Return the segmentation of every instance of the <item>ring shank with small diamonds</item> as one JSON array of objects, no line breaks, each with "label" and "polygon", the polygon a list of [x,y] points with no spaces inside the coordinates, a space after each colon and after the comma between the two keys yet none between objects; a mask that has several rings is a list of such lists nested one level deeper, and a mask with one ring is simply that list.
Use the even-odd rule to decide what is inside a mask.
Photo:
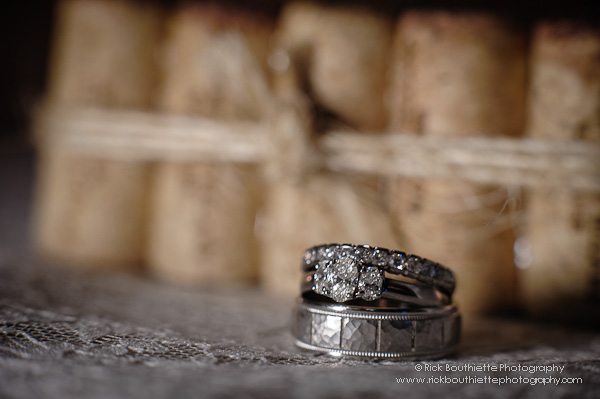
[{"label": "ring shank with small diamonds", "polygon": [[364,266],[373,266],[391,274],[401,275],[435,287],[445,294],[451,296],[455,288],[455,279],[453,273],[447,268],[437,263],[418,256],[383,248],[364,245],[338,244],[326,244],[309,248],[305,251],[302,266],[305,273],[316,270],[321,262],[332,260],[344,253],[353,253],[357,260]]}]

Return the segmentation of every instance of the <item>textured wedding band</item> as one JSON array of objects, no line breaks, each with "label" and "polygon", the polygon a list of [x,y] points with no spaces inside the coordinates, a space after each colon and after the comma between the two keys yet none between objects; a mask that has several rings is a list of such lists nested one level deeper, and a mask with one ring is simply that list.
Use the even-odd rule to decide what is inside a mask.
[{"label": "textured wedding band", "polygon": [[450,298],[455,288],[455,279],[453,273],[448,269],[440,264],[418,256],[376,247],[364,245],[338,244],[327,244],[309,248],[305,251],[302,267],[305,272],[314,272],[314,282],[313,290],[317,293],[333,299],[337,302],[341,302],[354,299],[359,296],[366,300],[374,300],[382,291],[382,285],[384,273],[400,275],[417,280],[422,283],[432,285]]},{"label": "textured wedding band", "polygon": [[[449,297],[430,285],[417,284],[388,278],[375,272],[369,273],[361,273],[351,300],[366,301],[370,303],[382,299],[389,304],[394,303],[398,306],[409,305],[424,307],[440,307],[448,305],[451,301]],[[316,271],[305,274],[301,284],[301,294],[305,296],[313,291],[320,293],[321,291],[315,289],[315,284],[319,284],[314,277],[319,275]]]},{"label": "textured wedding band", "polygon": [[401,309],[358,307],[335,304],[325,304],[299,297],[296,304],[293,331],[298,346],[306,349],[341,355],[378,358],[428,359],[442,357],[454,351],[459,341],[461,319],[456,307],[452,305],[439,308]]}]

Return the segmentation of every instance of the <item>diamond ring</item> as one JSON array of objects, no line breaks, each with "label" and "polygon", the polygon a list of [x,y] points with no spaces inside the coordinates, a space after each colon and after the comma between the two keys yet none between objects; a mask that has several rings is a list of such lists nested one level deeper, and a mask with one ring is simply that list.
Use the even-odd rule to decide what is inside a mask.
[{"label": "diamond ring", "polygon": [[340,244],[329,244],[312,247],[304,252],[303,270],[312,276],[312,290],[318,294],[328,297],[338,302],[361,298],[368,301],[379,299],[386,293],[392,294],[397,285],[388,282],[384,273],[407,277],[433,287],[450,299],[455,287],[455,280],[452,272],[438,263],[416,256],[397,251],[363,245]]}]

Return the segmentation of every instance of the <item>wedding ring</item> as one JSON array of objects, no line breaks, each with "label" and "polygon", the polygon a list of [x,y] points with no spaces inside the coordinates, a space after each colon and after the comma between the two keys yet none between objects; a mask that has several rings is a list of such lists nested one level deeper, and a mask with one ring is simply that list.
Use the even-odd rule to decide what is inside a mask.
[{"label": "wedding ring", "polygon": [[303,348],[332,354],[378,358],[424,359],[443,357],[456,349],[460,336],[460,316],[456,307],[452,303],[452,297],[455,287],[455,278],[450,270],[440,264],[421,257],[387,249],[363,245],[339,244],[329,244],[312,247],[305,251],[302,268],[305,273],[301,285],[301,294],[295,306],[293,331],[297,345]]},{"label": "wedding ring", "polygon": [[436,307],[413,309],[400,306],[396,308],[378,307],[350,306],[335,304],[328,304],[299,297],[296,304],[293,331],[298,346],[305,349],[340,355],[382,358],[427,359],[442,357],[454,351],[459,341],[461,320],[456,307],[451,305]]},{"label": "wedding ring", "polygon": [[403,276],[434,287],[450,299],[455,287],[455,281],[453,273],[448,269],[440,264],[418,256],[376,247],[364,245],[338,244],[327,244],[313,247],[305,251],[302,266],[304,272],[312,272],[314,282],[312,289],[317,293],[328,297],[338,302],[342,302],[360,297],[365,300],[374,300],[379,298],[383,292],[384,273]]}]

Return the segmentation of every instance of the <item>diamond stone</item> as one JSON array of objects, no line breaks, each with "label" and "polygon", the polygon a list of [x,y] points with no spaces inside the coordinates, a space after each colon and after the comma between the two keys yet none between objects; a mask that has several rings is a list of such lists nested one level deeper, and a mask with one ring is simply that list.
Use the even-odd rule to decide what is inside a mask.
[{"label": "diamond stone", "polygon": [[319,294],[329,296],[330,291],[331,287],[331,281],[330,276],[332,272],[331,261],[322,261],[317,265],[317,269],[314,275],[314,285],[313,290]]},{"label": "diamond stone", "polygon": [[352,299],[355,288],[354,284],[349,283],[344,281],[338,282],[332,286],[330,296],[334,301],[339,302],[343,302],[347,300]]},{"label": "diamond stone", "polygon": [[396,253],[391,254],[389,258],[389,265],[392,269],[403,270],[404,268],[405,255],[404,254],[399,252],[394,252]]},{"label": "diamond stone", "polygon": [[344,258],[354,258],[355,256],[355,248],[349,245],[343,245],[334,252],[334,255],[341,259]]},{"label": "diamond stone", "polygon": [[318,247],[317,253],[320,260],[328,259],[332,258],[334,253],[334,249],[329,246],[324,246],[319,248]]},{"label": "diamond stone", "polygon": [[360,246],[355,249],[355,253],[358,259],[360,259],[363,264],[369,264],[372,262],[373,254],[374,249],[368,246]]},{"label": "diamond stone", "polygon": [[420,258],[419,258],[415,256],[409,256],[405,263],[405,267],[408,272],[411,272],[417,274],[420,272],[420,268],[421,264]]},{"label": "diamond stone", "polygon": [[386,250],[382,249],[375,249],[373,252],[372,259],[371,261],[374,265],[379,266],[385,266],[388,262],[389,261],[388,257],[388,253]]},{"label": "diamond stone", "polygon": [[347,257],[343,257],[334,262],[335,271],[339,277],[345,280],[355,280],[358,276],[358,269],[356,260]]},{"label": "diamond stone", "polygon": [[303,260],[305,265],[311,265],[314,261],[316,257],[317,254],[315,249],[313,248],[309,249],[307,249],[304,253]]},{"label": "diamond stone", "polygon": [[353,299],[358,277],[358,262],[351,252],[342,250],[335,259],[323,261],[318,264],[314,277],[315,284],[312,289],[317,293],[329,297],[338,302],[342,302],[349,299]]},{"label": "diamond stone", "polygon": [[420,273],[424,276],[431,277],[435,275],[437,270],[436,265],[435,263],[429,260],[425,259],[424,259],[421,267],[421,271]]},{"label": "diamond stone", "polygon": [[363,269],[358,282],[358,294],[364,299],[368,301],[374,300],[380,297],[381,293],[382,293],[383,281],[384,280],[382,271],[375,267],[367,267]]}]

